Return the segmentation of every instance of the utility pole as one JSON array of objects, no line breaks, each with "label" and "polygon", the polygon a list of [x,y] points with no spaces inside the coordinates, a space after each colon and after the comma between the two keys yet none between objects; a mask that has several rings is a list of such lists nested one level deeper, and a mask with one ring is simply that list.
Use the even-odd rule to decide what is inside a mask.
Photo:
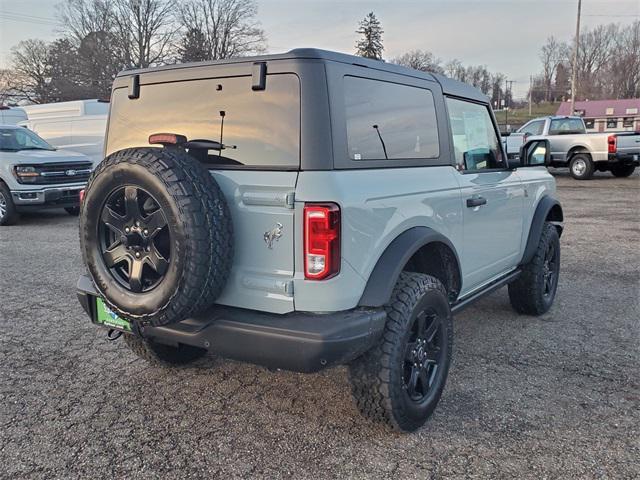
[{"label": "utility pole", "polygon": [[572,71],[571,88],[570,115],[574,115],[575,105],[575,101],[577,85],[577,67],[579,46],[580,24],[581,4],[581,0],[578,0],[578,5],[576,26],[575,43]]},{"label": "utility pole", "polygon": [[532,92],[533,84],[532,75],[530,75],[530,80],[529,99],[528,112],[530,118],[532,115]]}]

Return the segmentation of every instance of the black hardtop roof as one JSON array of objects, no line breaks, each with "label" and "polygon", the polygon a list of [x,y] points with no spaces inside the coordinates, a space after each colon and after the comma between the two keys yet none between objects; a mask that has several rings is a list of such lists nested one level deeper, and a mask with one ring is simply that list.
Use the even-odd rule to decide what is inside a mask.
[{"label": "black hardtop roof", "polygon": [[124,70],[119,73],[118,77],[149,72],[191,68],[197,67],[221,65],[288,60],[312,59],[343,63],[359,66],[392,73],[439,82],[445,94],[466,98],[482,102],[488,102],[487,96],[473,86],[447,77],[443,75],[420,71],[392,63],[331,51],[313,48],[298,48],[285,53],[246,57],[242,57],[220,60],[174,64],[142,69]]}]

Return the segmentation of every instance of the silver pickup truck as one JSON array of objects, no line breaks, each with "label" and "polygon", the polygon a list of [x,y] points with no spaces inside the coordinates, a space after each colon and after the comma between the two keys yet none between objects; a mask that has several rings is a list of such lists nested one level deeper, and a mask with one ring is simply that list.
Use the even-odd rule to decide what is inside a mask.
[{"label": "silver pickup truck", "polygon": [[522,144],[531,139],[546,139],[550,141],[552,161],[551,166],[556,167],[569,167],[571,175],[576,179],[583,180],[590,179],[595,171],[610,171],[615,177],[627,177],[631,175],[639,164],[640,150],[640,132],[598,133],[587,133],[582,117],[568,116],[550,116],[533,119],[512,134],[503,136],[503,141],[508,158],[517,158]]}]

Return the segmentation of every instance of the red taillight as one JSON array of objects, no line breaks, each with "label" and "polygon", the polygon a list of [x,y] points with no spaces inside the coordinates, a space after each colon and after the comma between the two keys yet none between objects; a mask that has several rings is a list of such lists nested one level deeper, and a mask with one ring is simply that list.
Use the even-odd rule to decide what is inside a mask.
[{"label": "red taillight", "polygon": [[149,136],[148,143],[154,145],[152,144],[171,145],[178,145],[186,142],[187,140],[185,136],[171,133],[157,133]]},{"label": "red taillight", "polygon": [[340,208],[334,204],[307,204],[304,208],[304,260],[305,278],[311,280],[320,280],[329,278],[339,273],[340,269]]},{"label": "red taillight", "polygon": [[84,203],[83,202],[85,195],[85,189],[81,189],[79,193],[79,199],[80,203]]},{"label": "red taillight", "polygon": [[608,146],[608,153],[616,153],[617,149],[617,137],[614,135],[610,135],[607,140]]}]

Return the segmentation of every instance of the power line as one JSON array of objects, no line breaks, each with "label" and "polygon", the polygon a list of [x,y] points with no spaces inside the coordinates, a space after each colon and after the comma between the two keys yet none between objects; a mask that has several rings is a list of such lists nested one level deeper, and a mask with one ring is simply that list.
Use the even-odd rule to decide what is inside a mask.
[{"label": "power line", "polygon": [[18,12],[14,12],[3,10],[0,13],[1,14],[5,14],[12,15],[20,17],[25,17],[39,20],[50,21],[54,21],[49,17],[44,17]]},{"label": "power line", "polygon": [[59,22],[54,21],[49,19],[49,20],[38,17],[33,17],[24,15],[14,14],[6,12],[0,12],[0,19],[3,21],[8,21],[28,23],[39,25],[50,26],[58,26]]},{"label": "power line", "polygon": [[586,14],[581,16],[586,17],[630,17],[637,18],[635,17],[640,17],[640,15],[622,15],[604,14]]}]

